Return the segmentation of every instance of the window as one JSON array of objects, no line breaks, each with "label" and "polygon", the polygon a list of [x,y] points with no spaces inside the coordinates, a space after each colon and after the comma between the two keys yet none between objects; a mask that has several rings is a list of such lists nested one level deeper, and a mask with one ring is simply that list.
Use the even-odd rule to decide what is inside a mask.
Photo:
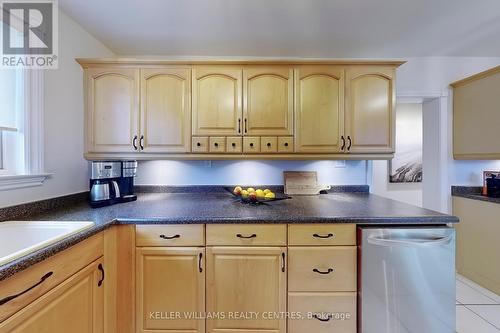
[{"label": "window", "polygon": [[21,70],[11,69],[2,69],[0,72],[0,99],[2,102],[0,112],[0,175],[5,175],[22,174],[24,167],[21,156],[25,153],[23,148],[18,145],[22,141],[21,124],[23,112],[22,98],[23,94],[22,88],[23,84],[23,74]]},{"label": "window", "polygon": [[[0,68],[0,191],[17,188],[41,185],[48,175],[43,172],[43,70],[10,69]],[[4,25],[0,24],[0,34]]]}]

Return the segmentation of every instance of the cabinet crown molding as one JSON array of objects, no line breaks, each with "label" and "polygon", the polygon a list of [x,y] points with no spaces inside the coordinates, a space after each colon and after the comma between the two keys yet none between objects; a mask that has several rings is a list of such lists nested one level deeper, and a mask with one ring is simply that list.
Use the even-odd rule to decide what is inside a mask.
[{"label": "cabinet crown molding", "polygon": [[84,68],[114,65],[119,66],[154,66],[177,65],[272,65],[341,65],[384,65],[398,67],[407,61],[400,59],[345,59],[323,58],[233,58],[211,57],[205,58],[170,58],[152,59],[130,58],[76,58],[75,60]]}]

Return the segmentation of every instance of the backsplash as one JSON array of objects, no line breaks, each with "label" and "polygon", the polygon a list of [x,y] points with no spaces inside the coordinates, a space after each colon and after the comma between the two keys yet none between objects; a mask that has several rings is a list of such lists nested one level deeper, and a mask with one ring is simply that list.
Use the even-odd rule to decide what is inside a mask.
[{"label": "backsplash", "polygon": [[318,171],[318,183],[333,185],[352,185],[367,184],[367,161],[362,161],[145,161],[139,163],[135,184],[140,185],[209,185],[242,184],[260,184],[279,185],[283,184],[283,171]]}]

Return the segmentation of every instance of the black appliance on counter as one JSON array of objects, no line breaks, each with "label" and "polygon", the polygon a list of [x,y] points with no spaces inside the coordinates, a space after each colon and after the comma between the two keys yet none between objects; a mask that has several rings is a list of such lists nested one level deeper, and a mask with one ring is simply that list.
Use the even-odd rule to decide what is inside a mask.
[{"label": "black appliance on counter", "polygon": [[487,196],[490,197],[500,197],[500,179],[496,177],[498,176],[495,174],[491,174],[491,177],[487,178],[486,179]]},{"label": "black appliance on counter", "polygon": [[90,205],[94,208],[101,207],[123,202],[135,201],[137,197],[134,193],[134,178],[136,174],[137,165],[137,161],[92,161],[90,164],[90,192],[89,197]]},{"label": "black appliance on counter", "polygon": [[134,193],[134,179],[136,175],[137,167],[137,161],[122,161],[122,176],[119,181],[119,186],[121,194],[121,202],[128,202],[137,200],[137,196]]}]

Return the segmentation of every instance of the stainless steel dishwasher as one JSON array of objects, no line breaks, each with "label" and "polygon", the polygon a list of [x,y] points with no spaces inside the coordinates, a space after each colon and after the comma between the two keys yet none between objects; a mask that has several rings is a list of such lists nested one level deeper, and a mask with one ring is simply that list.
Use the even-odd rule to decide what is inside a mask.
[{"label": "stainless steel dishwasher", "polygon": [[359,333],[455,333],[455,229],[446,227],[392,227],[382,228],[360,227],[358,231],[359,259],[360,271],[358,275],[358,305]]}]

